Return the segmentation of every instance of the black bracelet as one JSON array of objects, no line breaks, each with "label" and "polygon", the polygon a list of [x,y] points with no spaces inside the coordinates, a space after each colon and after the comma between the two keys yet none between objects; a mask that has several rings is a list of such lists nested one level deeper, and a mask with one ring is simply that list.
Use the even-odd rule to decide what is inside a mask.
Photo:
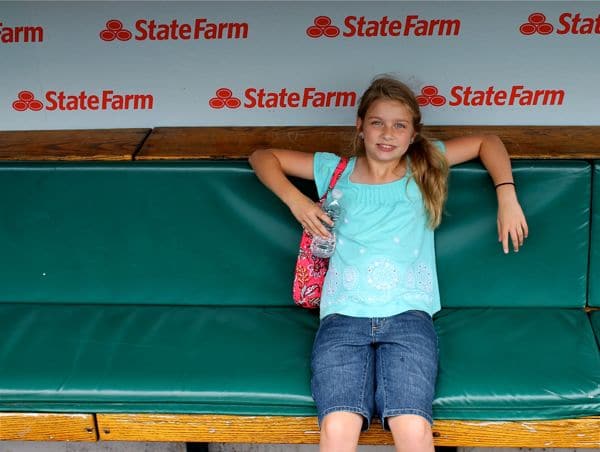
[{"label": "black bracelet", "polygon": [[502,182],[504,183],[500,183],[496,185],[495,184],[495,189],[496,189],[501,186],[504,185],[511,185],[515,186],[515,183],[513,182]]}]

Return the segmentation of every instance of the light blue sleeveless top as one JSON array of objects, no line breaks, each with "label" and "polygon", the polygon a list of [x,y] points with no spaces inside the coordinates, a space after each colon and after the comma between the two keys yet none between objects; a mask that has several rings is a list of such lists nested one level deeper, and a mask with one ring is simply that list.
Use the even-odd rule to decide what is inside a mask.
[{"label": "light blue sleeveless top", "polygon": [[[352,158],[336,186],[343,194],[340,202],[344,212],[336,227],[336,250],[330,261],[329,269],[325,279],[321,301],[320,318],[336,313],[357,317],[388,317],[410,310],[422,310],[432,315],[441,309],[435,261],[434,232],[427,225],[427,217],[419,188],[411,176],[410,168],[402,179],[386,184],[365,184],[355,183],[350,180],[357,158]],[[316,153],[314,159],[314,175],[319,197],[326,191],[333,172],[339,161],[339,157],[330,153]],[[444,143],[437,141],[436,145],[445,153]]]}]

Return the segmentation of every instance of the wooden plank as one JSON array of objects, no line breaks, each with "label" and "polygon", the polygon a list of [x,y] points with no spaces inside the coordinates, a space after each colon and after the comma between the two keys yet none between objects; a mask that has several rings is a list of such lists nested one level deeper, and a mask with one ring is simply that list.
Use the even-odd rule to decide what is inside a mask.
[{"label": "wooden plank", "polygon": [[600,448],[600,417],[546,421],[521,421],[501,422],[465,421],[437,421],[434,426],[434,437],[436,445],[443,446],[483,447],[517,447],[540,448]]},{"label": "wooden plank", "polygon": [[[100,440],[216,442],[292,444],[316,444],[320,440],[316,417],[252,416],[140,414],[98,414],[97,418]],[[600,417],[550,421],[490,422],[437,420],[433,426],[434,442],[438,446],[493,447],[600,447]],[[360,444],[385,445],[393,444],[391,434],[383,431],[380,424],[375,423],[368,432],[361,435]]]},{"label": "wooden plank", "polygon": [[292,148],[301,151],[329,150],[336,152],[346,148],[350,145],[352,128],[346,127],[185,127],[181,128],[158,128],[154,129],[135,159],[142,160],[169,159],[226,159],[247,158],[254,149],[270,147]]},{"label": "wooden plank", "polygon": [[43,441],[87,441],[92,442],[97,441],[98,437],[95,425],[95,420],[93,414],[69,414],[47,413],[0,413],[0,440]]},{"label": "wooden plank", "polygon": [[96,161],[113,161],[132,160],[134,153],[138,151],[151,129],[97,129],[93,130],[63,130],[41,131],[14,131],[0,132],[0,160],[18,161],[45,160],[52,161],[56,160],[75,161],[89,160]]},{"label": "wooden plank", "polygon": [[[194,127],[156,128],[152,132],[135,158],[141,160],[174,159],[239,159],[247,158],[253,150],[268,147],[293,149],[306,152],[325,151],[340,153],[348,151],[355,128],[347,126],[296,126],[292,127]],[[600,158],[600,126],[430,126],[424,128],[425,135],[443,140],[459,136],[479,134],[494,134],[500,136],[506,145],[512,158],[563,159],[589,159]]]}]

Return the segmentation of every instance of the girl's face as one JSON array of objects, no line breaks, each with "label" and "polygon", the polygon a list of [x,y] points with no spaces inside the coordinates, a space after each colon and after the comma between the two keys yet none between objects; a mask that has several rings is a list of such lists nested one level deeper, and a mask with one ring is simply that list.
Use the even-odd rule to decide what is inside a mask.
[{"label": "girl's face", "polygon": [[369,106],[364,119],[357,118],[357,129],[364,133],[364,143],[367,157],[380,161],[391,161],[400,159],[405,153],[416,134],[413,127],[413,118],[410,110],[399,101],[387,99],[378,99]]}]

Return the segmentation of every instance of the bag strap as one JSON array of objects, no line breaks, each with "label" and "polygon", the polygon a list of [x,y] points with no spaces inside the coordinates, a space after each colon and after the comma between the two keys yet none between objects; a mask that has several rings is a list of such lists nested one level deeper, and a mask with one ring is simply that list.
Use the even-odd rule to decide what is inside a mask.
[{"label": "bag strap", "polygon": [[341,157],[336,167],[332,176],[327,190],[321,198],[320,201],[324,201],[326,198],[329,192],[333,189],[347,166],[349,159],[346,157]]}]

